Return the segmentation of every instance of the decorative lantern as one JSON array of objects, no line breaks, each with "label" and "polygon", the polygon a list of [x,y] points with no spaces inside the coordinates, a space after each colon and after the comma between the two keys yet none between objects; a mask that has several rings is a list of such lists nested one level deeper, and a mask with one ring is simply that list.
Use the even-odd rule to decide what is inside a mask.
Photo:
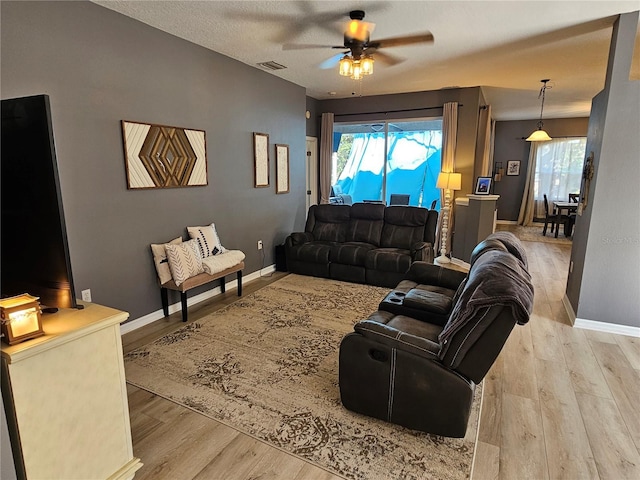
[{"label": "decorative lantern", "polygon": [[37,298],[28,294],[20,295],[0,300],[0,313],[1,329],[3,336],[3,340],[11,346],[22,341],[44,335],[41,318],[41,308]]}]

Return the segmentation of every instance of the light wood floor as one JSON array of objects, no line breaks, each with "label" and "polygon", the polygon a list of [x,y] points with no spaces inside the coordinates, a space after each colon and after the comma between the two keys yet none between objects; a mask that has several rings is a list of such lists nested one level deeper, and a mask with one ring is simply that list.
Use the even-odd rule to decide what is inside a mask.
[{"label": "light wood floor", "polygon": [[[640,479],[640,339],[571,328],[562,303],[568,268],[570,246],[549,243],[525,242],[535,289],[534,313],[528,325],[516,327],[484,382],[484,395],[473,479]],[[330,480],[338,477],[224,425],[142,390],[128,386],[134,451],[144,464],[135,479],[237,479]],[[178,313],[123,336],[124,350],[128,352],[174,330],[181,325]],[[189,310],[190,321],[194,321],[236,300],[235,289]],[[250,293],[283,276],[276,273],[272,277],[259,279],[246,285],[243,293]]]}]

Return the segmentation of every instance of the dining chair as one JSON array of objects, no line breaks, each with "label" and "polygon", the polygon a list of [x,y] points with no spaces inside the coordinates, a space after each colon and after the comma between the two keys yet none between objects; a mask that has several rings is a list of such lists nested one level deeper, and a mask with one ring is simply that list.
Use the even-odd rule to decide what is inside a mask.
[{"label": "dining chair", "polygon": [[549,207],[547,196],[546,194],[543,194],[545,214],[545,218],[543,230],[543,236],[546,236],[547,229],[549,222],[551,225],[551,233],[554,234],[554,227],[556,231],[559,229],[559,224],[562,223],[565,225],[565,229],[567,229],[567,222],[569,222],[569,217],[566,215],[560,215],[558,216],[556,211],[550,212]]},{"label": "dining chair", "polygon": [[569,202],[576,203],[580,202],[579,201],[580,194],[578,193],[570,193],[568,194],[569,200]]}]

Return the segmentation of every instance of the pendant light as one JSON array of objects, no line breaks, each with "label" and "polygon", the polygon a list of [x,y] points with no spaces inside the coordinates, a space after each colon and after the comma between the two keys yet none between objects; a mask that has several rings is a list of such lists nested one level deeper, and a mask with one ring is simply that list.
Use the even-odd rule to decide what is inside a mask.
[{"label": "pendant light", "polygon": [[540,119],[537,125],[537,129],[525,140],[528,141],[536,142],[543,141],[548,141],[552,139],[543,128],[543,123],[542,119],[546,89],[552,87],[547,87],[547,83],[551,79],[544,79],[540,81],[544,84],[540,91],[538,98],[542,98],[541,106]]}]

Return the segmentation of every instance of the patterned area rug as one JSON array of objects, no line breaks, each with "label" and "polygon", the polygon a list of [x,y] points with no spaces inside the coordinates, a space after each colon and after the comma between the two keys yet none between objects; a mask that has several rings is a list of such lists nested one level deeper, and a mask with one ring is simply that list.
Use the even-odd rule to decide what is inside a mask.
[{"label": "patterned area rug", "polygon": [[353,330],[353,324],[373,312],[388,289],[291,274],[206,317],[125,356],[126,378],[132,384],[190,408],[348,479],[465,479],[469,477],[475,444],[481,389],[478,385],[466,439],[452,439],[417,432],[350,412],[341,405],[338,386],[338,350],[342,337]]},{"label": "patterned area rug", "polygon": [[572,239],[564,236],[562,225],[557,239],[551,232],[549,226],[546,237],[542,235],[543,228],[543,224],[541,223],[530,226],[511,225],[505,224],[499,224],[496,226],[496,230],[507,231],[513,232],[520,240],[525,241],[537,242],[554,243],[569,245],[572,245]]}]

